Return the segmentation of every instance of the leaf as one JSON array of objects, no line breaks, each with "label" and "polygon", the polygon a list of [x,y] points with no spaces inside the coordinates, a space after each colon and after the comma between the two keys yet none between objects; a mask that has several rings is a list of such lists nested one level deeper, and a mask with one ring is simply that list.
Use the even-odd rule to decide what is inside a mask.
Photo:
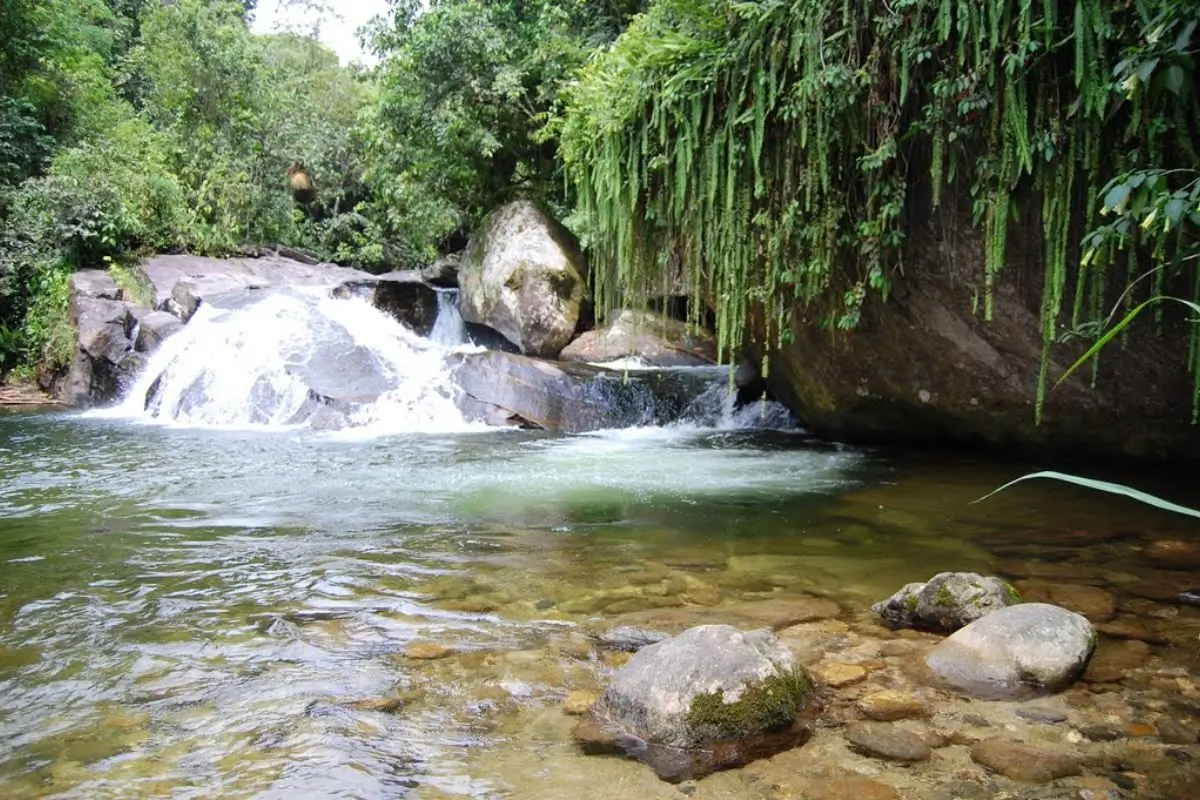
[{"label": "leaf", "polygon": [[1186,24],[1177,37],[1174,44],[1174,48],[1176,52],[1183,53],[1187,51],[1192,36],[1198,24],[1198,20],[1193,20]]},{"label": "leaf", "polygon": [[1165,296],[1157,296],[1145,301],[1134,308],[1116,325],[1088,349],[1054,384],[1055,388],[1069,377],[1078,368],[1094,356],[1126,327],[1147,307],[1153,304],[1165,301],[1175,301],[1189,307],[1200,314],[1200,305],[1180,298]]},{"label": "leaf", "polygon": [[1136,74],[1143,83],[1147,82],[1160,61],[1161,60],[1157,57],[1141,62],[1136,69]]},{"label": "leaf", "polygon": [[1104,204],[1105,209],[1115,210],[1119,212],[1123,210],[1125,204],[1128,200],[1132,187],[1130,183],[1122,183],[1109,190],[1105,197]]},{"label": "leaf", "polygon": [[1164,84],[1168,90],[1177,96],[1182,96],[1184,88],[1186,84],[1186,74],[1182,67],[1175,65],[1167,69],[1164,75]]},{"label": "leaf", "polygon": [[978,503],[1026,480],[1043,478],[1057,480],[1096,490],[1127,497],[1139,502],[1167,511],[1193,517],[1200,519],[1200,512],[1162,499],[1153,495],[1119,484],[1076,476],[1053,471],[1042,471],[1022,476],[977,499],[972,503]]}]

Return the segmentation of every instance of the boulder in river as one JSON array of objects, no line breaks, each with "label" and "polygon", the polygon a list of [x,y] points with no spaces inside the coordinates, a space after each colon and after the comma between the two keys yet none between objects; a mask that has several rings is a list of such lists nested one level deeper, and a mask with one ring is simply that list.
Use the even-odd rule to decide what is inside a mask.
[{"label": "boulder in river", "polygon": [[398,271],[356,280],[339,285],[334,291],[334,295],[340,297],[362,296],[368,298],[375,307],[403,324],[418,335],[428,336],[435,325],[439,309],[438,292],[424,281],[420,272],[414,270]]},{"label": "boulder in river", "polygon": [[167,312],[161,311],[152,311],[139,316],[137,323],[137,331],[135,341],[135,349],[139,352],[150,354],[156,351],[167,338],[183,329],[183,324],[178,317]]},{"label": "boulder in river", "polygon": [[462,315],[466,321],[485,325],[501,333],[527,355],[550,358],[556,357],[574,335],[579,321],[585,293],[585,262],[577,243],[571,233],[531,202],[518,200],[495,211],[486,218],[469,243],[459,277]]},{"label": "boulder in river", "polygon": [[459,286],[459,274],[461,267],[462,253],[453,253],[440,256],[432,263],[424,267],[420,271],[422,279],[432,285],[445,288],[453,288]]},{"label": "boulder in river", "polygon": [[685,323],[650,311],[618,310],[604,324],[582,334],[563,349],[559,357],[563,360],[597,363],[633,357],[639,358],[649,366],[662,367],[695,366],[714,364],[717,359],[716,343],[710,334],[690,329]]},{"label": "boulder in river", "polygon": [[1096,645],[1096,632],[1085,617],[1057,606],[1038,603],[1026,603],[995,611],[964,627],[935,646],[926,657],[926,665],[942,683],[969,696],[984,699],[1015,699],[1042,692],[1056,692],[1066,687],[1082,674]]},{"label": "boulder in river", "polygon": [[959,629],[992,612],[1021,602],[1020,595],[1011,585],[996,577],[987,577],[974,573],[946,572],[937,574],[926,583],[909,583],[888,599],[873,605],[873,609],[891,628],[913,628],[948,633]]},{"label": "boulder in river", "polygon": [[449,360],[454,367],[452,381],[458,390],[456,401],[467,418],[499,425],[508,424],[570,433],[609,428],[662,424],[680,419],[692,401],[713,382],[714,375],[704,371],[624,372],[581,364],[545,361],[499,351],[450,355]]},{"label": "boulder in river", "polygon": [[690,780],[721,769],[731,768],[799,744],[809,731],[798,719],[811,702],[812,682],[793,654],[766,629],[746,632],[726,625],[702,625],[641,649],[617,672],[576,734],[585,750],[595,751],[596,733],[609,736],[614,748],[645,761],[664,781]]},{"label": "boulder in river", "polygon": [[54,388],[58,399],[69,405],[87,406],[105,402],[120,395],[131,385],[145,364],[144,357],[135,351],[128,335],[130,328],[130,308],[126,303],[76,294],[70,301],[69,318],[77,333],[77,348],[66,375]]}]

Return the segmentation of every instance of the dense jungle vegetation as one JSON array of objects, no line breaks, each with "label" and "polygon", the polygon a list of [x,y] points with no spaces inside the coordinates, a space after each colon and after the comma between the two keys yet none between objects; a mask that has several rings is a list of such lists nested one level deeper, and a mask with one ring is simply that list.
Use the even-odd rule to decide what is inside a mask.
[{"label": "dense jungle vegetation", "polygon": [[[1200,297],[1200,102],[1195,84],[1198,17],[1195,0],[656,0],[400,1],[367,33],[381,64],[370,70],[347,68],[311,37],[251,34],[247,22],[254,3],[217,0],[0,0],[0,368],[62,358],[66,275],[78,267],[125,263],[144,250],[228,253],[244,245],[282,243],[311,249],[324,258],[376,270],[412,265],[460,245],[480,215],[513,196],[534,197],[570,224],[589,248],[600,308],[645,296],[680,277],[715,310],[725,352],[741,347],[749,313],[763,308],[773,342],[784,343],[797,315],[839,331],[853,329],[870,294],[886,295],[904,259],[908,227],[946,203],[965,204],[987,241],[975,299],[978,315],[987,319],[1015,230],[1040,238],[1043,340],[1099,337],[1117,313],[1153,296]],[[288,166],[300,164],[315,181],[315,197],[298,204],[289,192]],[[1189,361],[1199,377],[1200,339],[1193,333]],[[1169,313],[1157,303],[1151,325]]]}]

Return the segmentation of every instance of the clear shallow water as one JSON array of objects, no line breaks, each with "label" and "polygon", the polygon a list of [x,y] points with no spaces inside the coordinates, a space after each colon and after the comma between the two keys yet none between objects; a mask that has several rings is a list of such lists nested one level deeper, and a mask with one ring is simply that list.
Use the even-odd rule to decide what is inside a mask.
[{"label": "clear shallow water", "polygon": [[[904,459],[814,443],[799,434],[681,428],[616,431],[568,438],[515,431],[357,438],[299,430],[260,432],[161,427],[116,419],[0,413],[0,795],[8,797],[283,797],[522,796],[522,774],[497,774],[497,755],[529,747],[510,727],[515,719],[602,674],[605,664],[560,656],[573,637],[602,621],[656,613],[713,613],[819,595],[836,599],[852,619],[902,584],[947,568],[987,570],[1014,558],[1076,564],[1136,579],[1154,575],[1135,559],[1140,541],[1196,534],[1177,519],[1068,487],[1037,485],[975,506],[967,503],[1024,470],[1020,465],[972,463],[955,458]],[[1086,550],[1054,544],[1055,531],[1085,529],[1132,532]],[[430,662],[403,656],[415,640],[452,647],[456,657]]]}]

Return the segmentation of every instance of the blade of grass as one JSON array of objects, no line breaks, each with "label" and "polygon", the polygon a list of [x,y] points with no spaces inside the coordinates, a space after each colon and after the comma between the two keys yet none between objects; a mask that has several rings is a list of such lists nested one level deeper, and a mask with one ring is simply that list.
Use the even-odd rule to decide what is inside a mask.
[{"label": "blade of grass", "polygon": [[1096,490],[1127,497],[1142,503],[1167,511],[1185,515],[1200,519],[1200,511],[1178,505],[1141,491],[1119,484],[1096,480],[1053,471],[1042,471],[1023,476],[1008,483],[988,494],[975,500],[972,504],[981,502],[1017,484],[1030,479],[1045,478],[1058,480]]}]

